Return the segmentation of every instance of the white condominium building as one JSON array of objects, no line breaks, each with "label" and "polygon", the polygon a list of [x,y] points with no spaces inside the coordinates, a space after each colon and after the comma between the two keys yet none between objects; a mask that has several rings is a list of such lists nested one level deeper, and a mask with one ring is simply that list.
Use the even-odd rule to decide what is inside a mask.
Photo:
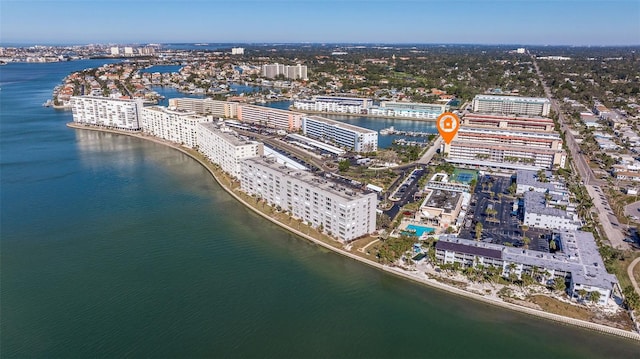
[{"label": "white condominium building", "polygon": [[302,120],[302,130],[304,134],[310,137],[329,141],[356,152],[370,152],[377,151],[378,147],[378,135],[377,131],[372,130],[317,116],[305,116]]},{"label": "white condominium building", "polygon": [[246,158],[259,157],[264,154],[264,149],[263,144],[258,142],[245,140],[237,136],[233,131],[228,128],[220,127],[212,123],[198,123],[198,150],[213,163],[217,164],[226,172],[232,175],[238,179],[241,177],[241,161]]},{"label": "white condominium building", "polygon": [[190,148],[195,148],[197,145],[197,140],[198,124],[204,122],[211,122],[212,118],[196,115],[194,112],[182,110],[170,110],[165,107],[156,106],[146,107],[142,110],[141,117],[141,124],[143,132],[150,134],[154,136],[180,144]]},{"label": "white condominium building", "polygon": [[359,114],[366,113],[372,104],[372,100],[368,98],[345,97],[331,96],[316,96],[309,100],[300,100],[294,101],[294,108],[304,111],[324,112],[347,113],[352,113]]},{"label": "white condominium building", "polygon": [[203,99],[195,98],[173,98],[169,100],[169,107],[181,110],[192,111],[201,115],[211,115],[216,117],[231,118],[237,118],[237,113],[238,103],[234,102],[223,101],[215,100],[207,98]]},{"label": "white condominium building", "polygon": [[514,276],[521,279],[524,273],[544,284],[550,284],[554,278],[560,278],[571,281],[567,291],[572,299],[578,299],[583,288],[587,293],[587,299],[594,292],[599,292],[598,305],[605,305],[611,296],[614,286],[617,282],[615,275],[609,274],[606,270],[593,235],[589,232],[570,230],[562,230],[553,234],[553,240],[557,245],[558,250],[554,253],[543,252],[511,247],[459,238],[455,236],[441,235],[436,245],[436,261],[443,264],[458,263],[463,267],[491,266],[500,268],[504,277]]},{"label": "white condominium building", "polygon": [[528,191],[524,193],[524,215],[523,224],[532,227],[550,229],[575,230],[582,226],[576,214],[557,208],[548,205],[544,193],[533,191]]},{"label": "white condominium building", "polygon": [[89,96],[71,96],[71,103],[74,122],[119,129],[135,131],[140,130],[141,126],[139,119],[139,113],[144,106],[141,101]]},{"label": "white condominium building", "polygon": [[444,145],[444,152],[448,154],[447,161],[455,163],[513,169],[528,169],[532,170],[545,169],[551,169],[555,166],[565,167],[566,155],[562,147],[562,140],[558,134],[550,132],[535,132],[487,129],[476,127],[466,127],[462,126],[451,143]]},{"label": "white condominium building", "polygon": [[447,111],[449,105],[443,104],[432,104],[420,103],[398,102],[384,101],[378,106],[374,106],[369,109],[369,114],[388,117],[402,117],[424,119],[436,119],[441,114]]},{"label": "white condominium building", "polygon": [[235,47],[231,49],[231,54],[234,55],[244,55],[244,53],[245,49],[240,47]]},{"label": "white condominium building", "polygon": [[550,111],[551,106],[550,101],[546,98],[523,97],[511,96],[481,95],[476,95],[473,101],[473,112],[477,112],[503,114],[515,114],[533,116],[548,116]]},{"label": "white condominium building", "polygon": [[297,131],[301,126],[301,121],[304,114],[285,110],[270,108],[262,106],[243,104],[238,104],[237,111],[237,117],[240,121],[278,129],[282,129],[290,131]]},{"label": "white condominium building", "polygon": [[266,64],[262,66],[262,76],[266,78],[275,78],[280,75],[282,75],[288,79],[300,79],[307,80],[307,66],[299,64],[295,65],[285,65],[276,63],[274,64]]},{"label": "white condominium building", "polygon": [[242,161],[241,189],[249,194],[265,200],[271,205],[282,210],[290,212],[293,217],[300,219],[342,241],[347,242],[374,232],[376,228],[376,217],[377,197],[375,193],[362,192],[351,189],[310,173],[289,168],[266,158],[252,158]]}]

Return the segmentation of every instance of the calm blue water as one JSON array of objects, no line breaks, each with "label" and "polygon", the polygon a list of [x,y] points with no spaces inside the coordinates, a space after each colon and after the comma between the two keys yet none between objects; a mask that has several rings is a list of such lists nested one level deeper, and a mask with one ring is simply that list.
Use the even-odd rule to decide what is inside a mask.
[{"label": "calm blue water", "polygon": [[[321,116],[358,126],[378,131],[393,126],[396,130],[418,132],[432,133],[437,134],[437,129],[434,121],[419,121],[400,119],[388,119],[375,117],[359,116],[350,116],[322,114]],[[378,142],[380,148],[386,148],[390,147],[393,141],[397,139],[404,139],[421,142],[427,142],[427,137],[410,137],[395,135],[379,135]],[[282,109],[288,109],[292,103],[289,101],[278,101],[276,102],[267,102],[265,106]]]},{"label": "calm blue water", "polygon": [[434,231],[434,228],[430,227],[413,225],[414,224],[411,224],[407,226],[407,229],[411,230],[415,230],[415,236],[418,237],[423,236],[421,235],[425,233],[429,233]]},{"label": "calm blue water", "polygon": [[0,358],[53,357],[111,357],[365,358],[456,357],[479,358],[633,358],[640,352],[639,344],[498,309],[424,287],[389,275],[309,244],[256,216],[227,195],[195,161],[176,151],[153,143],[124,136],[68,129],[71,114],[40,106],[69,71],[100,65],[101,60],[50,64],[11,64],[0,67],[0,266]]},{"label": "calm blue water", "polygon": [[140,70],[141,73],[157,73],[155,72],[162,73],[179,73],[179,72],[182,67],[181,65],[156,65]]}]

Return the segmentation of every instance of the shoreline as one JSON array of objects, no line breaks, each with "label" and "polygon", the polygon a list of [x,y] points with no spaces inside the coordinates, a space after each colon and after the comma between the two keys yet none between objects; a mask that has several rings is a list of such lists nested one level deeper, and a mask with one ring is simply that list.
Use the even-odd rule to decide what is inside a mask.
[{"label": "shoreline", "polygon": [[216,165],[210,162],[197,151],[181,146],[177,144],[138,132],[130,132],[123,130],[111,129],[90,125],[86,125],[70,122],[65,125],[73,129],[96,131],[130,136],[168,146],[185,154],[195,160],[207,170],[222,189],[243,205],[255,213],[284,229],[315,244],[339,254],[391,274],[432,288],[480,302],[563,324],[570,325],[598,332],[604,334],[612,335],[640,342],[640,333],[625,330],[547,312],[510,303],[502,300],[494,299],[439,282],[434,279],[425,279],[411,272],[395,267],[386,266],[369,259],[358,256],[343,249],[335,247],[321,240],[315,238],[281,222],[262,212],[239,196],[227,183],[231,184],[231,177],[225,182],[215,171]]}]

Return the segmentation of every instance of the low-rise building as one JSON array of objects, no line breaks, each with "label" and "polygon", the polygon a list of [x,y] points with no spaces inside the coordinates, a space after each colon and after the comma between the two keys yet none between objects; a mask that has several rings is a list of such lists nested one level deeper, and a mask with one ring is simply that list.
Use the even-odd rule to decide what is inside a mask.
[{"label": "low-rise building", "polygon": [[417,220],[432,225],[444,228],[455,225],[462,208],[463,198],[463,193],[460,191],[453,191],[441,189],[425,189],[426,194],[425,198],[415,216]]},{"label": "low-rise building", "polygon": [[374,232],[376,228],[376,219],[377,197],[376,193],[356,190],[311,173],[289,168],[267,158],[250,158],[242,161],[241,189],[248,194],[262,199],[277,209],[289,212],[292,216],[309,224],[313,227],[318,228],[345,243]]},{"label": "low-rise building", "polygon": [[549,205],[544,193],[533,191],[524,192],[524,215],[523,224],[531,227],[560,230],[576,230],[582,225],[576,214],[562,209],[553,207]]},{"label": "low-rise building", "polygon": [[325,118],[318,116],[304,116],[302,119],[302,131],[305,135],[313,138],[325,140],[339,145],[355,152],[370,152],[377,151],[378,145],[378,135],[377,131],[372,130]]},{"label": "low-rise building", "polygon": [[[561,278],[569,282],[568,291],[571,298],[578,300],[588,299],[594,291],[599,293],[597,304],[605,305],[612,294],[613,288],[617,281],[614,275],[607,273],[593,236],[590,232],[570,230],[563,230],[553,234],[553,240],[558,244],[558,251],[551,253],[542,252],[464,239],[455,236],[441,235],[436,245],[436,261],[442,264],[459,263],[463,268],[467,267],[490,266],[500,268],[502,276],[507,277],[513,276],[520,279],[523,275],[527,275],[540,282],[548,284],[555,278]],[[587,294],[586,298],[579,295],[583,288]]]},{"label": "low-rise building", "polygon": [[345,113],[362,114],[367,112],[372,103],[372,99],[367,98],[347,97],[341,96],[315,96],[310,100],[294,100],[293,107],[302,111],[324,112]]},{"label": "low-rise building", "polygon": [[443,104],[411,103],[406,102],[381,101],[380,106],[373,106],[368,109],[368,114],[387,117],[401,117],[423,119],[436,119],[440,115],[448,110],[449,105]]}]

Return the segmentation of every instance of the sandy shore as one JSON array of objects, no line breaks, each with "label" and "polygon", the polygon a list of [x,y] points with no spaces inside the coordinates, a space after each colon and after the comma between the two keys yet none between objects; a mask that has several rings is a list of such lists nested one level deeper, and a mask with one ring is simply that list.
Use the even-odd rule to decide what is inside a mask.
[{"label": "sandy shore", "polygon": [[174,143],[136,132],[130,132],[73,123],[67,123],[68,127],[76,129],[98,131],[131,136],[151,141],[171,147],[191,157],[202,165],[220,185],[223,189],[241,203],[266,219],[285,229],[318,245],[352,259],[379,269],[388,273],[414,281],[453,294],[465,297],[489,304],[541,318],[596,331],[602,333],[618,336],[633,340],[640,341],[640,333],[628,331],[599,324],[563,316],[507,302],[496,296],[487,296],[475,293],[442,283],[432,278],[427,277],[424,271],[410,271],[395,267],[386,266],[374,261],[359,256],[346,250],[335,247],[327,243],[317,239],[281,222],[262,212],[246,201],[230,188],[228,180],[224,180],[217,174],[213,165],[197,152]]}]

